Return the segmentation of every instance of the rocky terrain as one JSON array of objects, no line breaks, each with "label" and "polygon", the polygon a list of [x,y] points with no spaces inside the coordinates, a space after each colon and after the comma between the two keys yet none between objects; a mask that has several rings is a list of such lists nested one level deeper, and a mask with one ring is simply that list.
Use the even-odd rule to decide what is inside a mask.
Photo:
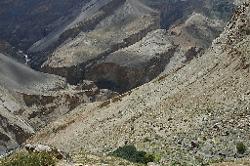
[{"label": "rocky terrain", "polygon": [[[0,156],[20,147],[17,153],[34,154],[33,149],[24,152],[22,148],[27,142],[30,147],[38,147],[53,157],[55,152],[64,155],[57,157],[60,166],[77,164],[96,165],[197,165],[249,165],[249,132],[250,80],[249,76],[250,66],[250,12],[248,0],[231,1],[227,0],[154,1],[150,0],[108,0],[40,1],[1,1],[0,24]],[[6,161],[0,160],[0,165]],[[237,10],[233,12],[237,5]]]},{"label": "rocky terrain", "polygon": [[[69,82],[74,84],[83,79],[94,80],[101,88],[108,88],[113,87],[113,90],[120,92],[127,91],[151,80],[161,73],[170,61],[170,57],[183,57],[193,50],[194,54],[211,45],[212,40],[220,34],[226,22],[230,17],[230,13],[234,7],[232,1],[218,2],[221,5],[225,5],[226,11],[220,11],[223,17],[216,16],[216,14],[203,12],[196,4],[201,3],[204,10],[212,11],[217,9],[212,7],[214,3],[200,1],[180,2],[140,1],[126,1],[122,0],[120,1],[111,1],[103,5],[100,9],[94,16],[89,14],[96,9],[96,4],[83,11],[82,15],[87,15],[87,19],[79,23],[72,28],[67,30],[60,35],[59,40],[64,40],[60,46],[53,50],[51,55],[42,66],[42,70],[50,73],[54,73],[66,77]],[[38,52],[44,49],[44,44],[47,44],[50,38],[44,38],[33,45],[30,50],[32,52]],[[158,28],[168,28],[170,32],[159,31]],[[168,10],[170,8],[176,9],[175,14]],[[172,63],[181,63],[178,59]],[[166,50],[171,42],[172,47]],[[148,53],[146,49],[152,49]],[[155,35],[154,39],[150,38]],[[35,59],[36,63],[39,60]]]},{"label": "rocky terrain", "polygon": [[1,126],[1,135],[0,142],[1,140],[0,153],[2,154],[7,150],[16,148],[18,144],[20,144],[32,134],[34,133],[34,129],[20,116],[19,117],[17,113],[25,111],[24,104],[22,104],[21,97],[17,94],[22,93],[31,93],[35,92],[40,93],[41,90],[47,90],[52,89],[64,84],[64,79],[57,76],[50,76],[46,74],[41,74],[32,70],[0,53],[0,62],[1,66],[0,71],[0,90]]},{"label": "rocky terrain", "polygon": [[0,154],[4,153],[8,150],[14,149],[23,142],[36,131],[43,127],[48,123],[67,113],[79,105],[84,103],[104,100],[117,94],[110,91],[99,89],[92,81],[85,81],[77,86],[71,86],[66,83],[63,77],[37,72],[22,64],[0,53],[0,111],[1,122],[0,135],[1,135],[0,140]]},{"label": "rocky terrain", "polygon": [[144,151],[162,156],[159,162],[163,165],[202,165],[225,160],[230,161],[249,157],[249,87],[249,65],[250,15],[249,3],[246,3],[238,9],[220,37],[215,40],[210,48],[200,57],[195,58],[186,64],[169,71],[150,82],[142,86],[117,97],[115,97],[102,103],[96,103],[79,106],[69,114],[52,123],[28,142],[35,143],[49,144],[71,153],[79,151],[83,149],[89,153],[100,154],[111,154],[119,149],[121,150],[133,145],[139,151]]},{"label": "rocky terrain", "polygon": [[[21,1],[4,1],[0,4],[4,9],[0,14],[0,18],[2,18],[0,33],[0,39],[6,41],[27,55],[28,62],[33,68],[41,70],[45,72],[59,75],[65,77],[70,84],[77,84],[84,80],[89,80],[94,81],[100,88],[106,88],[120,92],[124,92],[150,81],[161,73],[166,66],[170,69],[178,63],[186,62],[185,57],[192,52],[196,54],[210,46],[213,39],[217,37],[222,32],[223,28],[230,17],[235,6],[233,1],[229,0],[192,0],[188,1],[134,0],[82,0],[66,1],[62,3],[58,1],[39,1],[35,3],[19,0]],[[174,46],[168,52],[164,50],[170,43]],[[150,53],[142,52],[144,48],[148,49],[153,48]],[[122,64],[116,62],[118,58],[122,58]],[[154,39],[149,39],[152,34],[158,37]],[[168,65],[172,56],[174,57],[171,65]],[[166,29],[167,32],[160,31],[156,29]],[[113,72],[107,74],[107,70],[112,70]],[[18,10],[21,14],[15,14]],[[144,56],[148,58],[140,60]],[[192,55],[188,60],[196,55]],[[134,80],[134,76],[139,78]],[[14,20],[16,24],[12,24]]]}]

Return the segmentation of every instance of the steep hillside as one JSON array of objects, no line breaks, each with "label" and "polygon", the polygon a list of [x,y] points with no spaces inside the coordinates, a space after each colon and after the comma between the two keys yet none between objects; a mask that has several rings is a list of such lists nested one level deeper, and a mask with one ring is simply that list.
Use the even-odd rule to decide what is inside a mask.
[{"label": "steep hillside", "polygon": [[5,40],[16,47],[25,50],[29,48],[33,43],[47,35],[55,29],[68,22],[77,14],[80,9],[79,7],[82,2],[84,4],[90,0],[67,0],[63,1],[59,0],[18,0],[12,1],[6,0],[2,0],[0,3],[1,8],[0,15],[0,38]]},{"label": "steep hillside", "polygon": [[12,150],[18,147],[18,145],[25,141],[28,137],[35,133],[33,129],[29,124],[25,123],[23,119],[22,118],[15,115],[13,113],[18,111],[22,109],[22,108],[18,102],[13,96],[10,92],[1,86],[0,87],[0,125],[1,123],[0,132],[0,155],[5,154],[8,150]]},{"label": "steep hillside", "polygon": [[23,53],[23,51],[17,49],[7,42],[6,41],[0,40],[0,52],[7,56],[13,57],[13,58],[22,63],[28,63],[29,59],[28,61],[28,57],[27,55]]},{"label": "steep hillside", "polygon": [[[77,84],[84,80],[89,80],[93,81],[101,88],[107,88],[119,92],[123,92],[132,89],[149,81],[159,75],[167,65],[167,70],[171,70],[176,64],[185,63],[210,46],[213,39],[217,37],[222,32],[223,28],[230,17],[235,6],[234,1],[228,0],[195,0],[183,1],[179,0],[175,1],[170,0],[166,1],[158,0],[78,0],[68,1],[52,0],[40,1],[29,0],[27,1],[19,0],[17,1],[2,1],[0,4],[2,8],[0,15],[1,22],[0,23],[0,39],[6,41],[19,50],[17,52],[25,53],[13,57],[21,56],[34,68],[46,72],[66,77],[68,83],[73,84]],[[152,47],[156,48],[149,53],[140,51],[144,48],[149,49]],[[174,46],[168,51],[162,52],[170,43]],[[153,40],[148,40],[153,33],[158,37]],[[116,61],[119,57],[123,57],[122,65]],[[141,61],[140,58],[144,56],[148,57]],[[157,29],[165,29],[167,32],[160,31]],[[111,74],[106,72],[110,70],[114,71]],[[134,80],[133,77],[139,78]]]},{"label": "steep hillside", "polygon": [[[249,0],[103,0],[36,0],[17,0],[13,1],[4,0],[0,2],[0,147],[0,155],[7,153],[19,147],[28,139],[27,143],[36,144],[47,144],[69,153],[71,162],[92,165],[101,165],[105,163],[111,165],[144,165],[152,161],[162,165],[206,165],[223,161],[231,161],[250,158],[249,143],[250,73],[250,17]],[[247,2],[238,8],[231,19],[234,8],[243,2]],[[28,65],[43,72],[32,70]],[[61,161],[64,166],[69,161]]]},{"label": "steep hillside", "polygon": [[232,19],[218,39],[214,41],[212,47],[207,50],[203,56],[194,58],[184,65],[179,66],[170,71],[166,70],[165,74],[142,86],[117,97],[115,97],[102,103],[95,103],[77,107],[74,111],[54,123],[51,124],[38,134],[28,141],[34,143],[50,144],[57,147],[67,152],[77,152],[81,150],[92,153],[99,154],[118,154],[118,156],[127,158],[126,151],[129,147],[136,151],[145,151],[154,154],[158,154],[161,158],[160,163],[163,165],[202,165],[223,160],[236,160],[239,158],[249,157],[249,134],[250,82],[250,48],[250,14],[249,2],[238,8]]},{"label": "steep hillside", "polygon": [[4,153],[9,150],[12,150],[16,148],[30,136],[34,134],[34,130],[29,123],[25,122],[25,118],[19,114],[22,112],[25,112],[27,108],[23,102],[22,98],[19,94],[23,93],[28,94],[33,93],[40,94],[50,90],[65,86],[65,82],[64,79],[58,76],[40,73],[33,70],[0,53],[0,116],[1,121],[0,132],[0,155]]},{"label": "steep hillside", "polygon": [[62,78],[58,76],[45,74],[37,72],[31,69],[26,66],[21,64],[2,54],[0,54],[0,66],[1,64],[0,73],[0,85],[2,85],[9,88],[10,89],[14,89],[18,91],[33,91],[31,90],[38,91],[49,90],[55,88],[59,86],[63,86],[64,82],[63,78]]},{"label": "steep hillside", "polygon": [[[110,1],[98,8],[95,6],[101,4],[96,2],[90,7],[82,12],[81,16],[85,16],[81,22],[63,32],[61,31],[56,34],[59,47],[55,47],[48,59],[42,66],[42,70],[50,73],[54,73],[66,77],[71,84],[75,84],[84,79],[88,79],[96,82],[98,86],[105,88],[116,87],[112,89],[121,92],[127,91],[151,80],[157,76],[163,71],[165,66],[170,62],[170,57],[174,56],[177,60],[183,58],[193,50],[194,56],[204,49],[210,46],[212,40],[220,34],[234,7],[233,2],[227,1],[218,3],[225,6],[225,11],[216,9],[218,6],[208,0],[204,2],[191,1],[168,1],[164,2],[160,1],[139,1],[121,0],[119,1]],[[31,47],[30,52],[36,54],[33,61],[37,63],[41,55],[38,53],[47,48],[45,46],[51,41],[50,38],[44,38]],[[167,52],[157,51],[167,48],[170,42],[175,48]],[[143,78],[137,73],[147,73],[150,68],[150,75],[144,75]],[[150,53],[139,51],[143,49],[149,49],[154,48]],[[123,56],[121,64],[114,60],[114,56],[118,59]],[[166,28],[169,32],[154,31],[161,28]],[[148,40],[152,34],[158,36],[153,40]],[[138,77],[138,80],[131,79],[131,77]],[[90,15],[93,11],[97,11],[94,15]],[[148,57],[141,61],[140,57]],[[219,14],[223,15],[223,19],[218,15]],[[181,63],[182,60],[173,63]],[[210,11],[210,13],[204,12],[205,11]],[[108,73],[111,69],[112,73]],[[131,59],[134,59],[132,63]],[[156,68],[155,66],[161,66]]]},{"label": "steep hillside", "polygon": [[27,66],[16,61],[0,53],[0,117],[1,121],[0,130],[0,155],[16,148],[21,144],[29,137],[41,128],[65,114],[66,114],[75,108],[80,104],[96,101],[101,101],[116,95],[116,94],[109,90],[99,89],[92,81],[84,81],[77,86],[71,86],[65,83],[65,79],[59,76],[38,72],[31,69]]}]

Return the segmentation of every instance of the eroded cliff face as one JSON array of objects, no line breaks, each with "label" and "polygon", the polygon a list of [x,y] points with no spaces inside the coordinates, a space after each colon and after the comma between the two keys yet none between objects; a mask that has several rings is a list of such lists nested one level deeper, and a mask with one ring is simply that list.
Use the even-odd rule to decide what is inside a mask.
[{"label": "eroded cliff face", "polygon": [[19,118],[15,115],[13,115],[3,108],[1,108],[0,118],[1,122],[0,121],[1,126],[0,131],[0,155],[2,155],[12,150],[14,150],[20,146],[24,141],[32,135],[34,134],[34,131],[32,127],[24,122],[23,120]]},{"label": "eroded cliff face", "polygon": [[[187,62],[184,57],[194,48],[193,55],[188,55],[190,57],[199,56],[200,51],[209,47],[213,39],[217,37],[222,32],[223,28],[230,17],[234,6],[234,2],[229,0],[213,0],[165,1],[159,0],[155,1],[151,0],[78,0],[61,2],[57,0],[52,2],[48,0],[44,1],[24,1],[20,0],[14,2],[2,1],[0,5],[3,6],[0,18],[2,17],[0,38],[5,40],[25,54],[16,56],[24,56],[26,60],[33,68],[65,77],[70,84],[77,84],[84,80],[89,79],[95,82],[98,86],[122,92],[126,91],[143,84],[151,80],[157,76],[164,70],[170,70],[179,63]],[[139,51],[145,48],[157,47],[161,50],[168,45],[163,42],[176,44],[176,51],[163,55],[155,49],[149,53]],[[155,31],[156,35],[158,29],[164,29],[168,31],[163,36],[169,40],[162,42],[160,38],[156,39],[150,44],[146,43],[148,38]],[[123,58],[124,63],[122,65],[111,60],[115,56]],[[113,70],[112,74],[108,75],[100,71]],[[123,48],[128,50],[133,47],[133,51],[124,54]],[[129,64],[131,58],[134,58],[133,64]],[[139,79],[131,79],[131,77],[136,77]],[[93,71],[98,68],[97,73]],[[139,60],[140,56],[144,61]],[[159,32],[158,36],[163,35]],[[144,56],[152,58],[143,58]],[[144,76],[144,73],[150,73]]]},{"label": "eroded cliff face", "polygon": [[172,42],[168,40],[167,31],[165,30],[157,30],[149,33],[140,41],[132,45],[114,52],[107,57],[99,60],[95,63],[87,67],[86,68],[85,76],[87,79],[95,81],[99,86],[121,92],[127,91],[151,80],[157,76],[163,71],[176,51],[177,46]]},{"label": "eroded cliff face", "polygon": [[0,85],[0,121],[1,119],[0,126],[0,155],[1,155],[11,150],[15,149],[29,137],[33,134],[34,134],[34,129],[19,116],[14,114],[14,112],[16,112],[23,109],[23,108],[14,97],[9,90],[8,90]]},{"label": "eroded cliff face", "polygon": [[[99,11],[94,15],[87,17],[81,22],[63,33],[60,38],[64,41],[61,45],[53,50],[51,55],[48,59],[42,66],[42,70],[50,73],[54,73],[66,77],[70,83],[75,84],[84,79],[89,79],[96,82],[101,87],[106,88],[115,87],[112,89],[121,92],[126,91],[149,81],[156,77],[167,68],[170,70],[177,64],[185,62],[184,57],[190,53],[190,49],[195,48],[194,55],[188,55],[192,57],[198,56],[201,50],[205,49],[211,45],[212,40],[220,34],[234,7],[233,2],[225,1],[221,2],[215,1],[168,1],[164,2],[160,1],[134,1],[112,1],[104,3],[98,10],[96,9],[97,2],[92,5],[88,10],[84,10],[82,14],[87,16],[93,9]],[[142,49],[150,49],[150,47],[157,47],[161,50],[168,46],[167,42],[177,46],[174,52],[158,55],[162,52],[153,48],[154,52],[141,52]],[[153,41],[147,41],[151,34],[162,36],[163,40],[159,37]],[[34,45],[31,50],[34,51],[42,46],[43,40]],[[111,60],[115,57],[123,57],[121,63],[115,62]],[[164,27],[167,31],[163,37],[161,30],[155,31]],[[129,49],[134,48],[126,54],[122,53]],[[224,9],[218,10],[220,5],[224,5]],[[95,25],[88,26],[89,22]],[[104,74],[111,70],[110,74]],[[129,59],[134,58],[133,62]],[[146,71],[150,68],[151,72]],[[130,78],[135,76],[137,79]],[[142,73],[149,73],[148,75]]]}]

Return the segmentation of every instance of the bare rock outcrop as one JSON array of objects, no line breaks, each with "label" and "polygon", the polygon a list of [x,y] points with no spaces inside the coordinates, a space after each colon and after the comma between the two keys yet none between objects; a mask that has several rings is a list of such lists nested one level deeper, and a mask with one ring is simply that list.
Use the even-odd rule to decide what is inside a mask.
[{"label": "bare rock outcrop", "polygon": [[114,88],[114,90],[119,91],[126,91],[136,87],[144,83],[148,82],[160,74],[164,70],[170,59],[174,54],[176,50],[176,46],[169,40],[168,35],[166,30],[157,30],[150,33],[140,41],[130,46],[112,53],[107,57],[100,60],[86,68],[86,72],[85,74],[87,79],[95,81],[100,87],[104,86],[110,89]]},{"label": "bare rock outcrop", "polygon": [[18,102],[12,95],[10,91],[0,86],[0,155],[4,154],[10,150],[14,150],[15,149],[23,142],[34,133],[34,129],[27,123],[26,123],[22,117],[14,114],[14,112],[16,112],[20,110],[23,110],[23,108]]}]

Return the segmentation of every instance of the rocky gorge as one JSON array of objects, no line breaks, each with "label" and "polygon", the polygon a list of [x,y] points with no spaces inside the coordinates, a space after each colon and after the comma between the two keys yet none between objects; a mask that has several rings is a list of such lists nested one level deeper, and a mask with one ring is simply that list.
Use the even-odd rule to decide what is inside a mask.
[{"label": "rocky gorge", "polygon": [[[60,1],[24,1],[4,1],[0,2],[3,9],[0,13],[0,32],[0,66],[0,155],[15,150],[23,152],[23,145],[27,144],[31,146],[46,145],[59,149],[68,154],[65,160],[59,161],[58,165],[86,164],[91,165],[136,165],[154,164],[163,165],[198,165],[249,164],[249,75],[249,2],[242,0],[236,1],[222,0],[159,1],[143,0],[85,0],[68,1],[58,4]],[[9,26],[15,26],[6,17],[16,20],[15,31]],[[31,25],[26,20],[42,18],[38,23],[34,20]],[[12,13],[17,10],[23,13],[21,18],[18,14]],[[42,35],[35,35],[42,26]],[[47,21],[44,15],[51,15]],[[26,32],[27,27],[32,28]]]}]

